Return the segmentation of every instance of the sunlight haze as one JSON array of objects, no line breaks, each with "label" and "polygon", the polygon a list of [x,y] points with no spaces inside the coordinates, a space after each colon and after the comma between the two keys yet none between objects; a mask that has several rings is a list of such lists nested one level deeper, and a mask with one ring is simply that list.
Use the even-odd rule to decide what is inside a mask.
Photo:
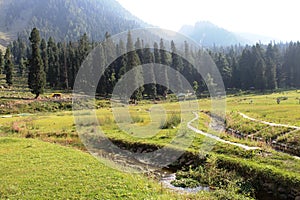
[{"label": "sunlight haze", "polygon": [[174,31],[178,31],[184,24],[193,25],[198,21],[209,21],[221,27],[233,32],[251,33],[265,36],[269,36],[283,41],[298,40],[300,39],[300,29],[298,25],[298,20],[300,16],[298,9],[299,2],[294,0],[280,1],[273,1],[267,0],[263,1],[259,0],[248,1],[230,0],[223,1],[217,0],[204,1],[202,0],[187,0],[183,1],[165,0],[118,0],[121,5],[138,17],[150,24]]}]

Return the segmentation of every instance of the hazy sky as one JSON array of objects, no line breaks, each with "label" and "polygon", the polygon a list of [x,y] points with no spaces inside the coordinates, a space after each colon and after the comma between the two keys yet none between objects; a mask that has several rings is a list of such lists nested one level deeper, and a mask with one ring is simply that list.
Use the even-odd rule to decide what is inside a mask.
[{"label": "hazy sky", "polygon": [[283,40],[300,40],[300,0],[214,0],[130,0],[117,0],[124,7],[136,16],[148,23],[170,30],[178,31],[183,24],[188,24],[192,25],[197,21],[209,21],[217,25],[230,31],[239,32],[245,32],[274,37]]}]

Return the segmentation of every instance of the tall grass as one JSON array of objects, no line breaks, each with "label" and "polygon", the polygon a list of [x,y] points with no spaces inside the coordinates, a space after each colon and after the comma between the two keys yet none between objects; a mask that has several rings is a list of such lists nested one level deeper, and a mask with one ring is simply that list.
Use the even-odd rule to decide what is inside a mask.
[{"label": "tall grass", "polygon": [[162,121],[160,127],[162,129],[167,129],[176,128],[181,122],[181,116],[178,114],[173,113],[169,116],[168,116],[166,121]]}]

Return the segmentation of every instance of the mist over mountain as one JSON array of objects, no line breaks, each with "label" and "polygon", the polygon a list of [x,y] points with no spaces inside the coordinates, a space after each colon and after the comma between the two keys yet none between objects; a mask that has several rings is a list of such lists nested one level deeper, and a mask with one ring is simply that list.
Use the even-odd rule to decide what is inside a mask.
[{"label": "mist over mountain", "polygon": [[6,45],[13,40],[19,35],[24,36],[28,36],[33,27],[37,27],[41,31],[41,36],[47,38],[51,36],[58,40],[65,40],[65,41],[77,39],[82,34],[87,33],[90,38],[94,40],[102,40],[106,32],[113,34],[128,30],[134,28],[138,28],[146,25],[144,22],[134,16],[125,9],[115,0],[0,0],[0,44]]},{"label": "mist over mountain", "polygon": [[277,38],[261,35],[250,33],[235,33],[238,35],[252,42],[253,43],[260,43],[267,44],[271,42],[272,41],[282,41]]},{"label": "mist over mountain", "polygon": [[272,37],[261,35],[250,33],[239,33],[231,32],[212,23],[207,21],[198,21],[194,26],[190,25],[183,25],[179,32],[186,35],[190,37],[203,46],[214,46],[212,45],[221,46],[227,46],[239,44],[244,45],[251,45],[257,43],[269,44],[272,41],[280,41],[279,39]]},{"label": "mist over mountain", "polygon": [[207,21],[199,21],[201,22],[197,22],[194,26],[189,25],[185,25],[181,28],[179,32],[186,35],[190,37],[203,46],[214,46],[212,45],[221,46],[226,46],[238,44],[244,45],[247,44],[252,43],[252,41],[246,39],[236,34],[219,27]]}]

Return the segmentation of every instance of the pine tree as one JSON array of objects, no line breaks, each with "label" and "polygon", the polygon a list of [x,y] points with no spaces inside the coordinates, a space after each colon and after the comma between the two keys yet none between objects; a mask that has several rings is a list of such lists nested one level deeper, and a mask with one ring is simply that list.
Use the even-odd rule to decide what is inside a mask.
[{"label": "pine tree", "polygon": [[[99,81],[97,88],[97,93],[99,93],[103,95],[107,95],[108,90],[109,92],[109,87],[108,89],[110,83],[109,82],[109,77],[107,70],[102,74],[102,75]],[[98,48],[98,52],[99,52],[97,56],[98,56],[99,60],[98,66],[101,66],[101,68],[105,68],[103,67],[106,66],[106,62],[105,51],[102,44]],[[110,91],[111,93],[112,91],[112,90]],[[113,87],[112,85],[111,87]]]},{"label": "pine tree", "polygon": [[247,90],[254,86],[254,81],[255,75],[254,71],[255,59],[253,58],[252,51],[248,48],[250,47],[246,47],[243,51],[241,57],[239,61],[240,75],[241,89],[243,89]]},{"label": "pine tree", "polygon": [[272,47],[274,46],[271,44],[269,44],[267,48],[266,55],[266,74],[265,72],[266,80],[266,88],[272,90],[277,88],[277,83],[276,76],[277,78],[276,71],[277,66],[276,63],[277,63],[276,56],[276,47]]},{"label": "pine tree", "polygon": [[193,85],[194,94],[198,96],[199,93],[198,88],[199,90],[199,85],[197,81],[195,81],[194,80]]},{"label": "pine tree", "polygon": [[22,76],[23,76],[26,71],[26,63],[27,63],[25,59],[23,58],[21,58],[19,65],[19,75]]},{"label": "pine tree", "polygon": [[224,54],[222,53],[218,53],[217,58],[216,64],[219,70],[224,82],[225,88],[228,88],[230,86],[231,82],[230,83],[232,76],[232,69],[231,69],[227,60]]},{"label": "pine tree", "polygon": [[47,48],[48,61],[48,65],[47,78],[46,76],[47,83],[49,83],[52,88],[56,87],[58,85],[59,67],[59,55],[57,46],[51,36],[48,41]]},{"label": "pine tree", "polygon": [[[174,92],[181,93],[179,92],[184,92],[183,89],[183,85],[180,74],[180,70],[182,67],[183,63],[181,58],[177,53],[177,52],[174,41],[171,41],[171,45],[172,55],[171,54],[172,60],[171,66],[176,72],[174,79],[175,78],[173,81],[176,81],[176,86],[178,91],[172,91]],[[171,75],[169,71],[168,75],[169,79]]]},{"label": "pine tree", "polygon": [[[132,39],[131,34],[132,33],[128,32],[127,43],[127,67],[126,72],[130,71],[131,70],[135,67],[139,66],[141,63],[138,55],[134,48]],[[139,70],[135,70],[134,76],[134,80],[132,82],[133,86],[136,90],[134,92],[131,97],[134,101],[135,102],[142,99],[142,94],[144,89],[143,86],[143,76],[141,71]]]},{"label": "pine tree", "polygon": [[295,70],[294,83],[295,87],[300,88],[300,77],[299,79],[300,75],[300,42],[297,42],[296,46],[295,59],[295,63],[294,68],[295,68],[294,72]]},{"label": "pine tree", "polygon": [[10,48],[8,47],[6,50],[6,52],[4,58],[4,69],[6,76],[6,84],[7,82],[8,86],[11,86],[12,85],[12,81],[13,77],[12,79],[13,69],[13,65],[12,61]]},{"label": "pine tree", "polygon": [[135,48],[140,60],[140,63],[144,63],[143,60],[144,60],[143,55],[143,51],[142,44],[139,37],[138,39],[137,37],[137,41],[135,43]]},{"label": "pine tree", "polygon": [[59,68],[59,85],[61,89],[66,89],[68,88],[68,84],[67,61],[67,56],[66,44],[64,43],[59,42],[57,46],[58,46]]},{"label": "pine tree", "polygon": [[76,67],[75,48],[74,50],[73,43],[71,42],[69,42],[67,46],[67,50],[68,54],[67,61],[68,71],[67,69],[68,76],[67,74],[68,78],[69,84],[68,82],[69,87],[73,88],[73,87],[75,80],[78,69]]},{"label": "pine tree", "polygon": [[20,76],[22,76],[24,71],[24,62],[26,55],[26,46],[23,40],[19,37],[18,37],[17,41],[13,41],[12,52],[14,59],[14,63],[19,66],[18,72]]},{"label": "pine tree", "polygon": [[116,74],[115,67],[117,63],[115,59],[116,55],[117,52],[116,47],[109,33],[106,33],[105,36],[105,45],[106,45],[103,52],[99,52],[103,55],[100,55],[105,62],[103,63],[106,65],[110,64],[109,65],[104,72],[103,76],[102,74],[103,84],[103,89],[104,87],[103,94],[105,94],[106,95],[112,93],[115,85],[116,83]]},{"label": "pine tree", "polygon": [[233,88],[240,88],[241,84],[240,74],[241,72],[240,68],[238,64],[237,58],[233,57],[231,61],[232,71],[231,86]]},{"label": "pine tree", "polygon": [[165,49],[164,43],[163,39],[160,40],[159,49],[159,54],[160,64],[164,65],[165,66],[164,68],[160,68],[154,71],[156,72],[155,76],[157,77],[157,81],[161,83],[163,83],[163,85],[159,85],[157,88],[158,94],[159,94],[165,97],[167,96],[169,88],[169,81],[167,72],[167,68],[169,65],[168,55]]},{"label": "pine tree", "polygon": [[145,85],[145,89],[144,93],[154,100],[156,100],[155,99],[157,95],[156,85],[155,83],[156,81],[154,71],[154,57],[153,53],[152,53],[149,45],[147,43],[146,45],[143,53],[144,55],[144,57],[143,64],[147,64],[148,68],[147,72],[148,73],[144,72],[144,77],[145,81],[150,82],[150,84]]},{"label": "pine tree", "polygon": [[36,95],[35,98],[38,98],[40,94],[44,93],[44,89],[46,82],[46,78],[42,59],[40,53],[40,35],[38,29],[34,28],[32,31],[29,39],[31,43],[31,51],[32,49],[31,57],[29,63],[29,64],[28,85],[31,90],[32,93]]},{"label": "pine tree", "polygon": [[3,71],[3,62],[4,64],[3,58],[3,54],[1,48],[0,50],[0,75]]},{"label": "pine tree", "polygon": [[41,56],[43,63],[45,73],[46,72],[48,72],[48,66],[49,68],[48,64],[48,60],[47,45],[45,39],[42,39],[41,42],[41,47],[40,45],[41,51]]},{"label": "pine tree", "polygon": [[80,37],[79,42],[79,48],[78,46],[79,52],[79,58],[78,58],[81,65],[85,59],[90,51],[91,49],[91,48],[90,44],[89,39],[86,33],[84,35]]},{"label": "pine tree", "polygon": [[186,40],[184,43],[184,53],[185,59],[183,59],[183,66],[181,70],[181,72],[183,75],[189,82],[192,85],[195,78],[193,74],[193,69],[194,69],[192,65],[193,63],[191,62],[194,62],[193,59],[188,42]]},{"label": "pine tree", "polygon": [[119,79],[125,74],[126,68],[126,55],[123,55],[123,54],[126,50],[125,51],[125,46],[123,40],[120,40],[118,45],[117,46],[117,55],[119,55],[119,58],[117,58],[115,70],[117,80],[118,79]]},{"label": "pine tree", "polygon": [[265,74],[266,68],[266,63],[265,63],[263,50],[260,45],[261,44],[257,44],[251,48],[254,56],[255,62],[254,69],[255,77],[254,81],[255,89],[262,91],[264,91],[266,88],[266,78]]},{"label": "pine tree", "polygon": [[158,48],[159,48],[157,43],[155,41],[153,48],[154,46],[154,63],[158,63],[157,64],[161,63],[160,53]]}]

